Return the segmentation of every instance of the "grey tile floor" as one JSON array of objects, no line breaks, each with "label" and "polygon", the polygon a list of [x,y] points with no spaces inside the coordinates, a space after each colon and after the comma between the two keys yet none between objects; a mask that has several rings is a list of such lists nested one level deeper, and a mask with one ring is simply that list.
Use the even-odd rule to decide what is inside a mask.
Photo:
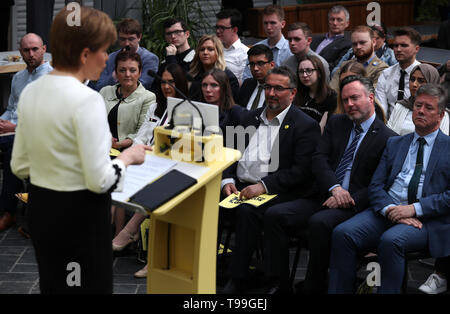
[{"label": "grey tile floor", "polygon": [[[17,230],[17,225],[8,230],[0,233],[0,294],[39,294],[39,280],[38,271],[31,240],[24,238]],[[143,266],[142,262],[138,261],[136,252],[130,249],[115,257],[113,266],[114,276],[114,294],[146,294],[146,279],[135,279],[133,274]],[[417,288],[423,283],[432,271],[431,267],[424,265],[417,261],[409,262],[409,271],[408,294],[415,294],[420,292]],[[262,278],[259,263],[255,261],[256,268],[253,272],[252,280],[253,284],[248,293],[263,293],[264,291],[260,283]],[[295,282],[299,281],[304,279],[308,257],[307,251],[302,250],[296,274]],[[219,273],[217,277],[217,293],[221,293],[226,278]],[[291,263],[292,263],[296,249],[291,248]],[[433,259],[425,260],[433,265]],[[222,267],[218,267],[219,272]]]}]

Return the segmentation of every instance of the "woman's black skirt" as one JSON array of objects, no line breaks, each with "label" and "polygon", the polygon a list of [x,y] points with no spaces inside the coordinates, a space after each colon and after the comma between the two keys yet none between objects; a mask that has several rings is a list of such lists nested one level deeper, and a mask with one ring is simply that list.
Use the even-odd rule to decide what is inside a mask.
[{"label": "woman's black skirt", "polygon": [[38,265],[40,280],[40,293],[65,294],[80,293],[111,294],[113,289],[112,268],[113,256],[112,252],[111,217],[110,207],[111,203],[110,194],[97,194],[86,190],[70,192],[60,192],[30,185],[27,219]]}]

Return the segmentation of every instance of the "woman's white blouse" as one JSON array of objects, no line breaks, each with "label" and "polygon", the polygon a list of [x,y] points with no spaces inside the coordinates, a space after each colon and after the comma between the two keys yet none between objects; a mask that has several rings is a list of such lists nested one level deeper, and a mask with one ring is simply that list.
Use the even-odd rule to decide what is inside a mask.
[{"label": "woman's white blouse", "polygon": [[[74,191],[86,189],[98,193],[105,193],[117,182],[116,191],[122,189],[126,169],[122,161],[117,159],[111,161],[109,155],[112,139],[109,129],[104,101],[101,95],[70,76],[58,76],[49,74],[42,77],[26,86],[19,99],[18,106],[18,121],[12,155],[11,166],[13,173],[21,179],[29,177],[32,184],[41,187],[58,191]],[[119,168],[121,173],[118,177]]]}]

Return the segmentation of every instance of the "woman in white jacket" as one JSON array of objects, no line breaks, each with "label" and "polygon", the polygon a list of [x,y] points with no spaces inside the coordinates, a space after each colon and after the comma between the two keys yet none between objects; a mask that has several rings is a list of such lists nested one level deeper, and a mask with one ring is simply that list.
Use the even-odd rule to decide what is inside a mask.
[{"label": "woman in white jacket", "polygon": [[[388,121],[387,126],[400,135],[403,135],[414,132],[415,128],[412,119],[412,113],[416,91],[424,84],[428,83],[435,84],[439,84],[440,80],[438,71],[432,66],[428,64],[418,64],[412,71],[410,76],[409,85],[411,96],[407,99],[397,102],[392,112]],[[449,113],[447,109],[441,123],[440,129],[444,134],[449,135]]]}]

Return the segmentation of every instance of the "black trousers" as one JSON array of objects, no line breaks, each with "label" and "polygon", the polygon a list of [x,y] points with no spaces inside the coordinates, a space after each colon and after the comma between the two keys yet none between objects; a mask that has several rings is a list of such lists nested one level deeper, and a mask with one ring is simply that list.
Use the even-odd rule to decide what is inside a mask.
[{"label": "black trousers", "polygon": [[12,173],[10,165],[12,151],[14,139],[14,135],[10,135],[8,136],[0,136],[0,149],[2,152],[3,174],[2,182],[2,186],[0,198],[0,208],[9,213],[13,216],[15,216],[17,207],[18,200],[15,196],[16,193],[19,193],[23,186],[22,181],[19,179]]},{"label": "black trousers", "polygon": [[312,293],[316,294],[323,293],[327,293],[328,279],[328,273],[331,245],[331,238],[333,230],[339,224],[352,217],[356,213],[352,207],[348,209],[324,209],[319,211],[310,218],[308,223],[309,237],[308,241],[309,247],[309,260],[304,285],[304,293]]},{"label": "black trousers", "polygon": [[[246,204],[242,204],[235,208],[235,245],[234,247],[229,270],[232,278],[237,279],[244,280],[248,274],[248,270],[252,255],[257,246],[257,242],[261,232],[266,232],[265,227],[265,214],[269,207],[291,200],[292,196],[280,194],[277,197],[269,202],[258,207],[254,207]],[[237,186],[238,190],[242,190],[246,185],[238,182]]]},{"label": "black trousers", "polygon": [[112,268],[113,257],[111,242],[112,238],[110,220],[111,194],[97,194],[86,190],[70,192],[58,192],[31,185],[29,194],[28,223],[38,265],[40,281],[40,289],[42,294],[111,294],[113,289]]},{"label": "black trousers", "polygon": [[273,284],[277,284],[282,288],[289,288],[290,281],[289,280],[289,236],[297,233],[298,229],[306,228],[309,218],[320,209],[321,205],[320,200],[311,198],[312,199],[299,199],[271,206],[266,212],[264,216],[264,232],[265,254],[264,263],[267,277],[269,277]]}]

